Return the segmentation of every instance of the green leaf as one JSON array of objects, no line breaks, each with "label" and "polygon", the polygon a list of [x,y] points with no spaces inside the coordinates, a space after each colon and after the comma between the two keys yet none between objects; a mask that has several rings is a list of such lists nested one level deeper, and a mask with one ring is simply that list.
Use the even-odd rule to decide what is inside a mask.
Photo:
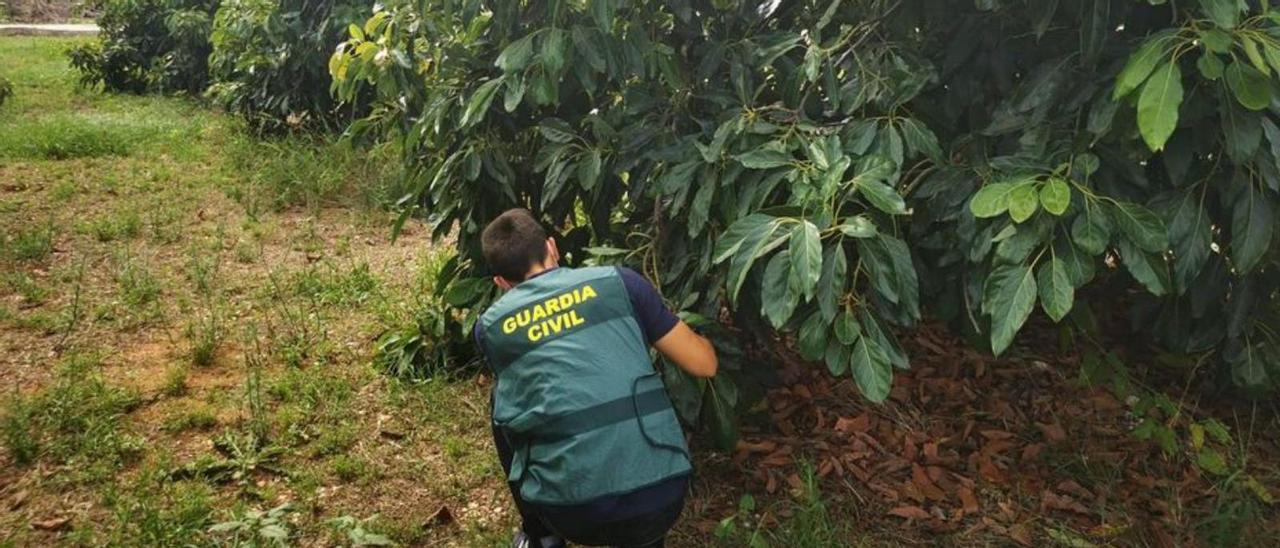
[{"label": "green leaf", "polygon": [[1256,42],[1246,35],[1241,36],[1242,48],[1245,52],[1248,59],[1256,69],[1266,76],[1270,76],[1270,68],[1266,62]]},{"label": "green leaf", "polygon": [[1203,12],[1213,21],[1215,25],[1224,29],[1233,29],[1238,24],[1239,8],[1241,4],[1236,0],[1199,0]]},{"label": "green leaf", "polygon": [[1217,80],[1223,76],[1225,66],[1221,60],[1213,53],[1205,52],[1197,61],[1197,67],[1202,75],[1207,79],[1212,80]]},{"label": "green leaf", "polygon": [[1104,96],[1094,101],[1089,111],[1086,129],[1096,137],[1100,137],[1106,134],[1110,130],[1115,114],[1121,104]]},{"label": "green leaf", "polygon": [[581,189],[589,191],[594,187],[600,176],[602,160],[599,149],[590,149],[582,155],[578,165],[578,178]]},{"label": "green leaf", "polygon": [[1233,42],[1231,34],[1218,28],[1205,28],[1200,32],[1199,36],[1202,42],[1208,51],[1219,54],[1225,54],[1229,52]]},{"label": "green leaf", "polygon": [[1070,204],[1071,196],[1071,191],[1067,182],[1062,179],[1057,177],[1052,177],[1041,189],[1039,195],[1039,200],[1044,209],[1053,215],[1060,216],[1065,213]]},{"label": "green leaf", "polygon": [[1165,216],[1168,221],[1168,232],[1175,259],[1174,266],[1174,285],[1179,295],[1185,293],[1210,258],[1212,242],[1212,229],[1208,214],[1200,202],[1200,194],[1194,187],[1182,193],[1167,211]]},{"label": "green leaf", "polygon": [[766,265],[761,290],[762,313],[772,326],[776,329],[780,329],[789,319],[798,304],[800,295],[789,281],[790,273],[790,250],[785,250],[774,255]]},{"label": "green leaf", "polygon": [[1017,223],[1023,222],[1030,218],[1037,211],[1039,204],[1035,186],[1033,183],[1026,182],[1015,186],[1008,196],[1010,217]]},{"label": "green leaf", "polygon": [[1226,426],[1216,419],[1210,418],[1203,423],[1204,429],[1210,436],[1214,440],[1219,443],[1226,444],[1232,443],[1232,438]]},{"label": "green leaf", "polygon": [[565,35],[567,34],[563,29],[555,28],[551,28],[546,30],[546,35],[543,39],[540,57],[542,64],[548,72],[554,74],[559,72],[564,65],[565,61]]},{"label": "green leaf", "polygon": [[1152,151],[1160,151],[1177,126],[1179,109],[1183,98],[1183,90],[1181,82],[1181,73],[1176,62],[1168,62],[1156,69],[1143,88],[1138,103],[1138,126],[1143,139]]},{"label": "green leaf", "polygon": [[1119,100],[1138,88],[1149,77],[1159,61],[1165,57],[1169,41],[1167,36],[1157,36],[1149,39],[1140,46],[1136,52],[1130,56],[1122,70],[1116,78],[1116,86],[1112,95],[1112,100]]},{"label": "green leaf", "polygon": [[611,31],[615,21],[616,5],[618,0],[593,0],[590,4],[592,17],[599,28],[606,32]]},{"label": "green leaf", "polygon": [[282,526],[278,524],[268,524],[258,528],[258,535],[264,538],[279,542],[281,543],[288,538],[289,534],[287,530]]},{"label": "green leaf", "polygon": [[843,313],[838,316],[833,326],[836,338],[841,344],[848,345],[853,345],[861,334],[861,328],[853,313],[846,309]]},{"label": "green leaf", "polygon": [[816,297],[821,315],[826,322],[831,322],[836,316],[839,306],[839,302],[844,293],[846,283],[847,263],[846,255],[841,245],[837,244],[828,246],[824,253],[824,257],[822,273],[818,286]]},{"label": "green leaf", "polygon": [[740,246],[735,249],[730,262],[727,281],[730,301],[734,304],[747,275],[756,259],[782,243],[785,237],[775,237],[778,226],[774,221],[767,224],[757,226],[740,242]]},{"label": "green leaf", "polygon": [[462,118],[459,122],[461,126],[465,128],[475,124],[483,120],[496,93],[497,88],[505,80],[501,77],[482,83],[472,95],[467,104]]},{"label": "green leaf", "polygon": [[902,305],[912,316],[918,316],[918,279],[909,249],[903,241],[888,234],[881,233],[877,237],[857,240],[858,249],[872,286],[880,296],[889,302]]},{"label": "green leaf", "polygon": [[680,194],[688,189],[696,172],[702,163],[696,160],[690,160],[669,167],[658,180],[658,188],[662,193],[667,195]]},{"label": "green leaf", "polygon": [[1092,65],[1101,53],[1109,36],[1114,34],[1110,10],[1112,2],[1108,0],[1094,0],[1086,11],[1087,15],[1081,18],[1080,41],[1080,48],[1081,56],[1087,65]]},{"label": "green leaf", "polygon": [[767,144],[752,151],[738,155],[734,158],[745,167],[753,169],[766,169],[790,165],[794,160],[791,154],[778,150],[777,145],[771,144]]},{"label": "green leaf", "polygon": [[1145,252],[1127,239],[1120,239],[1118,247],[1125,267],[1136,280],[1145,286],[1152,295],[1163,296],[1170,292],[1171,284],[1171,278],[1167,262],[1162,255]]},{"label": "green leaf", "polygon": [[1024,262],[1034,250],[1042,246],[1048,235],[1048,224],[1044,222],[1017,224],[1014,234],[998,242],[996,248],[996,256],[1000,263],[1017,264]]},{"label": "green leaf", "polygon": [[460,308],[472,305],[492,287],[492,281],[487,278],[476,277],[457,280],[450,284],[444,296],[445,302],[451,306]]},{"label": "green leaf", "polygon": [[1270,104],[1271,96],[1271,87],[1266,77],[1256,69],[1252,67],[1237,61],[1227,67],[1224,74],[1227,84],[1239,104],[1250,110],[1263,110]]},{"label": "green leaf", "polygon": [[507,83],[505,89],[503,105],[505,111],[509,113],[514,111],[519,105],[523,99],[526,88],[525,80],[523,78],[513,77]]},{"label": "green leaf", "polygon": [[824,59],[823,49],[818,43],[812,43],[808,48],[805,55],[802,67],[806,81],[811,82],[816,81]]},{"label": "green leaf", "polygon": [[712,438],[717,448],[723,451],[732,450],[737,444],[739,437],[736,408],[738,399],[738,392],[737,387],[726,375],[719,375],[708,380],[706,384],[709,393],[703,397],[704,409],[700,415],[708,420]]},{"label": "green leaf", "polygon": [[348,25],[348,32],[351,38],[362,41],[365,40],[365,34],[361,27],[353,23]]},{"label": "green leaf", "polygon": [[857,189],[864,198],[875,208],[892,215],[906,214],[905,202],[902,197],[891,187],[879,181],[870,179],[858,181]]},{"label": "green leaf", "polygon": [[1065,265],[1057,257],[1053,257],[1047,264],[1040,265],[1037,274],[1037,282],[1041,305],[1047,315],[1055,322],[1061,321],[1070,311],[1074,303],[1074,287],[1067,273]]},{"label": "green leaf", "polygon": [[894,176],[895,166],[892,160],[885,156],[878,154],[870,154],[861,158],[858,162],[856,169],[856,174],[850,182],[855,186],[865,181],[879,181],[888,183],[890,177]]},{"label": "green leaf", "polygon": [[991,183],[984,186],[975,194],[970,203],[970,211],[976,218],[987,218],[999,216],[1009,209],[1010,194],[1018,187],[1016,184],[1000,182],[1001,183]]},{"label": "green leaf", "polygon": [[775,217],[761,213],[753,213],[737,220],[722,234],[716,242],[713,252],[713,263],[718,264],[734,256],[746,240],[757,233],[761,228],[767,226],[770,232],[777,222]]},{"label": "green leaf", "polygon": [[1112,218],[1122,234],[1126,236],[1144,250],[1157,253],[1165,251],[1168,247],[1168,239],[1166,229],[1161,219],[1147,208],[1130,202],[1118,201],[1109,208]]},{"label": "green leaf", "polygon": [[1260,502],[1267,504],[1275,504],[1276,500],[1274,496],[1272,496],[1271,491],[1256,478],[1252,476],[1245,476],[1244,481],[1244,487],[1252,491],[1254,497],[1257,497]]},{"label": "green leaf", "polygon": [[864,215],[856,215],[845,219],[844,223],[838,226],[837,229],[846,236],[854,238],[869,238],[874,237],[877,233],[877,227],[871,219]]},{"label": "green leaf", "polygon": [[792,279],[799,284],[800,292],[806,301],[812,298],[821,275],[822,265],[822,250],[821,237],[817,228],[811,221],[804,220],[792,230],[789,248],[792,263],[791,265]]},{"label": "green leaf", "polygon": [[1008,348],[1016,334],[1033,310],[1037,294],[1037,284],[1030,268],[1025,265],[1003,265],[993,270],[986,280],[982,305],[982,311],[991,318],[992,330],[990,335],[993,353],[998,356]]},{"label": "green leaf", "polygon": [[817,168],[824,171],[829,169],[830,163],[826,153],[826,149],[821,141],[810,141],[805,148],[809,158]]},{"label": "green leaf", "polygon": [[495,65],[505,72],[514,72],[524,69],[527,65],[532,56],[532,42],[535,35],[531,34],[519,39],[509,44],[496,59]]},{"label": "green leaf", "polygon": [[828,324],[822,317],[822,313],[814,312],[800,326],[797,339],[797,349],[801,357],[811,361],[823,358],[828,342]]},{"label": "green leaf", "polygon": [[594,71],[599,72],[604,72],[607,68],[607,62],[603,56],[599,48],[592,40],[593,33],[586,27],[579,26],[575,26],[571,32],[571,35],[575,53],[582,55]]},{"label": "green leaf", "polygon": [[829,338],[824,356],[824,360],[830,373],[834,376],[838,376],[846,372],[849,367],[849,347],[839,343],[839,341],[833,338]]},{"label": "green leaf", "polygon": [[893,336],[882,327],[879,320],[871,313],[869,307],[859,307],[858,312],[860,324],[863,328],[863,337],[871,339],[880,352],[886,355],[891,365],[899,369],[907,370],[911,367],[906,355],[902,350],[900,345]]},{"label": "green leaf", "polygon": [[716,130],[710,143],[703,151],[704,160],[709,163],[713,163],[719,160],[725,145],[729,137],[738,131],[738,122],[740,122],[740,118],[734,117],[726,120]]},{"label": "green leaf", "polygon": [[1263,55],[1268,65],[1280,75],[1280,47],[1275,46],[1268,42],[1263,44]]},{"label": "green leaf", "polygon": [[877,403],[883,402],[889,395],[893,376],[892,368],[887,355],[874,341],[867,337],[859,337],[857,342],[854,346],[850,360],[850,365],[855,382],[862,393],[868,400]]},{"label": "green leaf", "polygon": [[901,127],[904,140],[908,149],[916,153],[922,154],[934,162],[940,164],[945,162],[937,137],[929,128],[922,123],[912,118],[906,118],[901,120]]},{"label": "green leaf", "polygon": [[1055,254],[1061,261],[1073,286],[1079,289],[1094,278],[1096,269],[1094,256],[1087,254],[1065,238],[1060,238],[1054,242],[1052,248]]},{"label": "green leaf", "polygon": [[715,194],[717,183],[714,177],[710,177],[702,181],[694,197],[689,213],[687,231],[691,240],[701,234],[707,223]]},{"label": "green leaf", "polygon": [[1219,101],[1220,115],[1225,147],[1228,156],[1238,164],[1246,164],[1252,158],[1261,142],[1263,125],[1259,123],[1260,116],[1256,113],[1243,109],[1234,101]]},{"label": "green leaf", "polygon": [[539,125],[539,130],[543,137],[549,141],[560,144],[568,143],[572,141],[576,138],[576,134],[572,127],[569,123],[559,118],[550,117],[542,120]]},{"label": "green leaf", "polygon": [[1249,192],[1241,193],[1233,206],[1232,225],[1231,254],[1233,265],[1242,275],[1251,272],[1259,263],[1270,247],[1275,227],[1276,219],[1271,200],[1265,195],[1250,187]]},{"label": "green leaf", "polygon": [[1229,474],[1230,470],[1225,459],[1222,454],[1215,450],[1210,448],[1206,448],[1197,452],[1196,457],[1196,465],[1201,469],[1211,474],[1219,476],[1225,476]]}]

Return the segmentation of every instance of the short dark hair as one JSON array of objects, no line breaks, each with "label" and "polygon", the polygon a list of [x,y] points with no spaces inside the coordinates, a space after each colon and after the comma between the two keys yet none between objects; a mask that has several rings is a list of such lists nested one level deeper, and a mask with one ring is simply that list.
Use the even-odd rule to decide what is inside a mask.
[{"label": "short dark hair", "polygon": [[546,257],[546,231],[529,210],[515,207],[504,212],[488,224],[481,234],[482,251],[486,261],[493,273],[513,282],[523,281],[527,272],[535,265],[543,262]]}]

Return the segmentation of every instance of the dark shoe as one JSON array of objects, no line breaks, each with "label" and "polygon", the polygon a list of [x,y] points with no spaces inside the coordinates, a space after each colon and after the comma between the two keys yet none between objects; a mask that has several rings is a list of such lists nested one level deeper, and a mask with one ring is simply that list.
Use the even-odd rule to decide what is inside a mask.
[{"label": "dark shoe", "polygon": [[522,531],[518,531],[513,540],[512,548],[566,548],[566,543],[562,538],[555,536],[548,536],[535,540]]}]

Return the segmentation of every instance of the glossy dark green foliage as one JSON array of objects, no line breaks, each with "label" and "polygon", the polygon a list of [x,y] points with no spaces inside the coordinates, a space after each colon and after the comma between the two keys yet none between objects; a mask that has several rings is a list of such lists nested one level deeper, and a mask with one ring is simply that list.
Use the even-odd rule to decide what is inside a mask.
[{"label": "glossy dark green foliage", "polygon": [[[909,328],[921,318],[922,308],[986,336],[1003,352],[1038,303],[1053,321],[1067,319],[1087,283],[1147,294],[1135,317],[1155,318],[1142,331],[1234,364],[1242,353],[1219,352],[1229,344],[1276,344],[1264,321],[1276,308],[1275,222],[1280,132],[1275,128],[1278,66],[1264,71],[1242,50],[1252,39],[1264,65],[1279,33],[1275,17],[1242,12],[1227,29],[1193,3],[1153,5],[1125,0],[1082,0],[963,3],[813,0],[800,2],[399,0],[384,5],[338,49],[329,64],[341,97],[372,91],[379,99],[371,115],[350,128],[352,135],[397,138],[416,185],[400,204],[428,216],[438,237],[454,233],[464,268],[455,285],[486,276],[477,238],[485,223],[505,209],[523,205],[556,229],[569,263],[628,264],[656,280],[673,307],[714,319],[728,305],[739,327],[794,333],[797,350],[839,375],[851,375],[871,400],[887,398],[893,370],[909,363],[891,328]],[[686,419],[726,407],[704,399],[711,388],[673,390]],[[1275,380],[1280,368],[1264,360],[1235,378]],[[1213,29],[1222,32],[1227,52],[1210,52],[1201,36]],[[492,293],[458,303],[471,323]],[[1191,316],[1144,313],[1174,306]]]},{"label": "glossy dark green foliage", "polygon": [[100,85],[107,91],[135,93],[201,93],[208,84],[209,33],[213,16],[218,7],[218,0],[93,0],[89,2],[91,11],[101,12],[96,21],[101,30],[97,40],[74,48],[68,52],[73,66],[80,72],[82,84],[91,87]]},{"label": "glossy dark green foliage", "polygon": [[358,95],[346,105],[339,104],[330,92],[331,78],[328,71],[328,61],[335,47],[347,37],[350,24],[364,25],[374,3],[370,0],[229,0],[223,2],[214,19],[211,37],[212,51],[209,61],[213,83],[208,94],[226,109],[244,117],[255,130],[267,132],[304,128],[344,129],[353,119],[367,114],[367,103]]}]

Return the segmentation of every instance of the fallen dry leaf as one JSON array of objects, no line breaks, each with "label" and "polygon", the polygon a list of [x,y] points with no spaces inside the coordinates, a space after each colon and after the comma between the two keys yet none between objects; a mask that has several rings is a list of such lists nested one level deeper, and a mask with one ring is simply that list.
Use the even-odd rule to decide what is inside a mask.
[{"label": "fallen dry leaf", "polygon": [[1066,511],[1084,515],[1089,515],[1090,511],[1069,495],[1060,495],[1051,491],[1045,490],[1042,495],[1041,511],[1048,509]]},{"label": "fallen dry leaf", "polygon": [[1048,442],[1053,443],[1059,443],[1064,441],[1068,438],[1062,426],[1056,423],[1052,423],[1050,424],[1039,424],[1037,425]]},{"label": "fallen dry leaf", "polygon": [[870,426],[870,417],[865,413],[854,418],[848,418],[842,417],[836,420],[835,431],[844,433],[855,432],[865,432],[869,430]]},{"label": "fallen dry leaf", "polygon": [[60,517],[43,520],[33,521],[30,525],[35,529],[45,531],[57,531],[65,528],[70,523],[71,517]]},{"label": "fallen dry leaf", "polygon": [[967,487],[961,487],[958,491],[958,496],[961,501],[963,510],[967,514],[973,514],[978,512],[980,507],[977,499],[973,491]]},{"label": "fallen dry leaf", "polygon": [[22,507],[27,501],[30,492],[26,490],[20,490],[11,497],[9,505],[9,510],[16,510]]},{"label": "fallen dry leaf", "polygon": [[928,519],[930,516],[925,510],[918,506],[901,506],[889,510],[888,514],[891,515],[908,519]]}]

